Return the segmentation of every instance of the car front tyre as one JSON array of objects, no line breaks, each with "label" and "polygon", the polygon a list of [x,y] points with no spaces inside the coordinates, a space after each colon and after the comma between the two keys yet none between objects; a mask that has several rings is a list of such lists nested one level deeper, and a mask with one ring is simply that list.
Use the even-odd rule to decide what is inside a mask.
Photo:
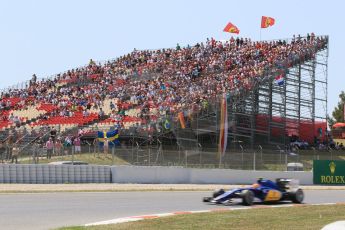
[{"label": "car front tyre", "polygon": [[204,197],[203,200],[203,202],[210,202],[212,199],[212,197]]},{"label": "car front tyre", "polygon": [[297,189],[296,191],[290,194],[291,201],[294,203],[299,203],[299,204],[303,202],[304,198],[304,193],[302,189]]},{"label": "car front tyre", "polygon": [[251,206],[253,204],[254,200],[254,193],[250,190],[244,190],[242,196],[242,204],[247,206]]},{"label": "car front tyre", "polygon": [[215,198],[225,193],[225,190],[223,189],[218,189],[220,190],[215,190],[213,193],[213,198]]}]

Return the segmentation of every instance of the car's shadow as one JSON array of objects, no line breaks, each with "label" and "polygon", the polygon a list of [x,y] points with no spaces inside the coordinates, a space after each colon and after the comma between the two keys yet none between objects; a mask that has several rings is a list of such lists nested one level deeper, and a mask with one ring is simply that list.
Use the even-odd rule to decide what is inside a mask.
[{"label": "car's shadow", "polygon": [[[285,201],[269,202],[265,202],[255,201],[252,206],[262,206],[262,207],[269,206],[275,206],[292,205],[292,204],[297,205],[289,201]],[[208,205],[223,206],[238,206],[247,207],[251,207],[251,206],[247,206],[243,205],[241,201],[231,201],[233,202],[219,203],[208,203]],[[302,203],[298,205],[303,205],[306,203]]]}]

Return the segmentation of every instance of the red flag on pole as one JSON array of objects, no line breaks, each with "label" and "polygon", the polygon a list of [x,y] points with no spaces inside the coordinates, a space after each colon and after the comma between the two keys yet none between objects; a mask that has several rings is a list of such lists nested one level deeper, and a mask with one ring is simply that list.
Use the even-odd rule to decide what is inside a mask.
[{"label": "red flag on pole", "polygon": [[266,28],[274,25],[275,23],[275,19],[270,17],[262,16],[261,24],[261,28]]},{"label": "red flag on pole", "polygon": [[227,146],[228,132],[228,121],[227,104],[227,100],[225,92],[221,101],[221,108],[220,129],[219,140],[218,149],[218,153],[220,158],[225,154]]},{"label": "red flag on pole", "polygon": [[225,32],[239,34],[240,31],[236,26],[229,22],[223,30]]}]

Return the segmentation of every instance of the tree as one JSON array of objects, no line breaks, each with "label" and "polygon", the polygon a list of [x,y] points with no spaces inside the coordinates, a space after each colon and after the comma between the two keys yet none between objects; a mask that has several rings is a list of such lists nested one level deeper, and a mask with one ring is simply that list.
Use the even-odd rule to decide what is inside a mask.
[{"label": "tree", "polygon": [[329,117],[328,122],[330,127],[332,127],[335,123],[340,122],[344,122],[344,110],[345,96],[345,92],[343,91],[342,91],[339,96],[340,100],[338,103],[338,104],[334,109],[332,113],[332,117]]}]

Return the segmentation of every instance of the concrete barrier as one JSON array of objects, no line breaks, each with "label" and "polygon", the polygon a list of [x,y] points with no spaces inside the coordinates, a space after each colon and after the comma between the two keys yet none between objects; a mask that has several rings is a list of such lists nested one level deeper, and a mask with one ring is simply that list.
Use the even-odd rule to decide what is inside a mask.
[{"label": "concrete barrier", "polygon": [[257,180],[257,178],[264,178],[274,180],[277,178],[291,178],[298,179],[302,185],[309,185],[313,184],[313,176],[311,172],[291,172],[269,171],[259,171],[239,170],[217,169],[213,169],[205,171],[204,169],[191,169],[191,183],[200,184],[250,184]]},{"label": "concrete barrier", "polygon": [[313,185],[313,176],[311,172],[289,172],[267,171],[234,170],[226,169],[200,169],[177,167],[143,166],[112,166],[78,165],[19,165],[12,165],[0,164],[0,183],[19,183],[42,184],[71,183],[128,183],[151,184],[250,184],[260,177],[269,179],[282,178],[294,178],[299,180],[302,185]]},{"label": "concrete barrier", "polygon": [[170,167],[148,166],[111,166],[112,178],[112,183],[136,183],[157,184],[161,183],[164,184],[184,184],[189,183],[189,178],[190,169],[179,167]]},{"label": "concrete barrier", "polygon": [[232,170],[230,169],[196,169],[176,167],[157,167],[135,166],[111,166],[112,178],[112,183],[141,183],[145,184],[149,183],[156,184],[251,184],[259,178],[261,177],[273,180],[277,178],[291,178],[298,179],[302,185],[313,185],[313,176],[311,172],[289,172],[267,171]]},{"label": "concrete barrier", "polygon": [[111,170],[110,166],[100,166],[78,165],[52,165],[36,164],[38,165],[30,164],[16,164],[10,165],[4,164],[0,164],[0,183],[16,183],[39,184],[46,184],[69,183],[111,183]]}]

